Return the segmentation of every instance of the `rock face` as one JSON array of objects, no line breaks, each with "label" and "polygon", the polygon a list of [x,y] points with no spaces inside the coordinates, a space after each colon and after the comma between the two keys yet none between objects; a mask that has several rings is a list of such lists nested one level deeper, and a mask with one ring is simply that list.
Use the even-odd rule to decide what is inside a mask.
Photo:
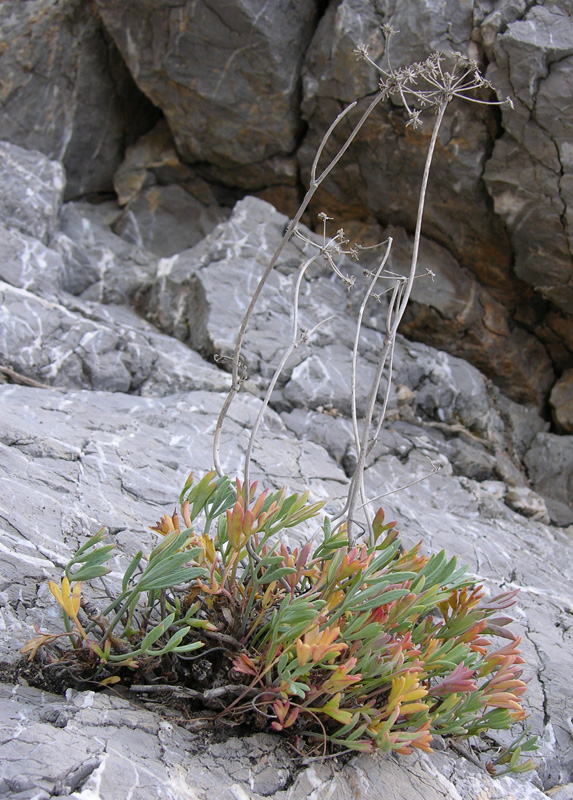
[{"label": "rock face", "polygon": [[67,197],[112,190],[113,175],[123,156],[125,146],[151,126],[158,115],[151,104],[137,89],[115,46],[103,32],[101,22],[92,5],[81,0],[35,0],[23,3],[18,0],[0,3],[0,50],[2,63],[0,69],[0,138],[31,150],[38,150],[64,164],[67,176]]},{"label": "rock face", "polygon": [[[536,4],[521,13],[517,19],[504,19],[502,14],[491,14],[483,24],[488,30],[487,54],[493,62],[487,73],[502,92],[511,93],[516,108],[512,114],[503,113],[503,135],[497,142],[486,168],[485,179],[497,213],[506,223],[515,251],[515,272],[521,279],[538,288],[541,293],[569,314],[573,314],[573,271],[571,260],[573,245],[573,155],[571,147],[573,120],[571,116],[571,88],[573,84],[573,25],[570,3],[555,3],[547,6]],[[497,26],[497,31],[492,43],[492,34]]]},{"label": "rock face", "polygon": [[[457,266],[475,273],[471,305],[444,316],[431,301],[410,314],[408,334],[471,360],[516,400],[537,402],[546,395],[554,379],[552,362],[557,360],[552,333],[538,323],[546,314],[539,301],[517,277],[512,268],[511,244],[499,217],[491,213],[491,200],[484,188],[483,176],[497,133],[496,111],[457,102],[452,106],[438,140],[426,206],[424,230],[435,253],[438,243],[448,250],[440,257],[444,268],[455,259]],[[317,147],[332,118],[354,98],[363,98],[347,122],[339,126],[327,146],[325,160],[336,152],[377,88],[377,72],[367,64],[352,66],[353,50],[365,42],[373,59],[384,66],[384,40],[378,26],[385,22],[401,32],[391,40],[390,51],[394,66],[424,59],[433,50],[449,52],[455,49],[479,58],[474,39],[479,38],[478,9],[473,13],[470,5],[416,3],[376,3],[371,0],[347,0],[330,6],[321,21],[305,61],[303,112],[310,128],[299,153],[303,173],[307,175]],[[314,208],[340,216],[374,217],[385,226],[389,222],[413,231],[421,175],[432,124],[431,115],[418,132],[406,127],[407,118],[401,105],[389,101],[378,106],[372,120],[359,135],[352,158],[346,158],[319,190]],[[513,160],[504,156],[503,167],[513,176]],[[532,243],[522,243],[533,261],[536,257]],[[513,92],[502,82],[501,97]],[[555,214],[554,223],[560,225],[560,215]]]},{"label": "rock face", "polygon": [[[306,174],[317,146],[337,111],[352,100],[362,99],[353,119],[333,137],[327,152],[334,153],[377,87],[379,76],[372,66],[362,63],[354,64],[354,50],[362,43],[366,43],[372,58],[384,67],[384,38],[379,26],[384,23],[408,35],[393,37],[390,48],[392,64],[404,65],[423,60],[433,51],[471,50],[472,10],[469,3],[453,18],[448,4],[376,2],[372,0],[344,0],[341,4],[332,4],[321,21],[305,61],[303,113],[309,124],[309,132],[301,152],[302,167]],[[463,253],[466,264],[480,265],[502,276],[510,270],[503,229],[487,212],[487,198],[480,181],[491,136],[487,114],[476,115],[471,105],[459,103],[452,109],[440,136],[435,158],[435,173],[441,177],[428,198],[425,230],[428,235],[447,245],[457,258]],[[405,126],[408,120],[401,105],[389,102],[378,107],[375,115],[359,139],[352,159],[347,159],[323,188],[319,202],[341,214],[345,204],[362,217],[372,215],[381,222],[400,224],[413,231],[417,209],[420,180],[432,126],[432,117],[417,131]]]},{"label": "rock face", "polygon": [[[572,188],[570,103],[573,67],[570,2],[533,3],[517,0],[433,3],[428,0],[301,0],[297,3],[175,1],[168,3],[64,0],[2,3],[2,62],[0,66],[0,137],[63,162],[67,175],[66,200],[114,188],[125,211],[115,219],[115,232],[163,257],[197,244],[246,192],[255,192],[293,216],[303,192],[318,143],[340,110],[355,99],[359,105],[333,133],[322,160],[336,149],[378,87],[378,72],[368,64],[355,64],[354,49],[365,43],[373,60],[385,65],[383,23],[399,30],[390,47],[394,67],[423,59],[432,51],[460,51],[477,60],[502,96],[513,96],[515,111],[455,101],[446,117],[437,145],[424,221],[427,260],[456,266],[470,281],[473,301],[464,309],[442,315],[440,298],[421,291],[405,328],[409,336],[471,361],[515,401],[533,403],[545,414],[553,385],[573,363],[571,206]],[[336,217],[338,225],[369,228],[373,240],[380,240],[388,225],[413,234],[421,172],[431,129],[431,116],[420,130],[409,128],[401,103],[382,102],[352,148],[316,194],[307,222],[321,209]],[[187,227],[169,224],[174,215],[187,221]],[[159,129],[147,134],[161,116]]]},{"label": "rock face", "polygon": [[[570,3],[528,4],[521,2],[484,3],[376,2],[372,0],[347,0],[330,4],[317,29],[305,60],[303,113],[310,127],[298,157],[306,174],[317,145],[334,116],[350,101],[362,97],[356,116],[376,89],[376,71],[351,64],[353,49],[365,42],[373,59],[384,65],[381,22],[401,32],[391,42],[392,64],[401,65],[425,58],[431,50],[464,52],[485,64],[500,97],[513,96],[517,110],[498,111],[460,104],[454,105],[438,141],[427,201],[424,233],[477,277],[476,316],[469,322],[441,318],[442,342],[436,336],[431,303],[409,334],[471,360],[516,399],[547,394],[554,367],[560,372],[571,364],[570,314],[573,270],[569,205],[571,119],[570,106],[572,72]],[[342,217],[375,218],[384,225],[392,223],[412,231],[423,159],[432,121],[418,132],[405,127],[406,120],[400,104],[379,105],[374,123],[360,137],[353,157],[344,160],[319,193],[317,205]],[[523,361],[541,367],[539,374],[511,378],[512,368],[499,355],[515,352],[515,367],[529,348],[534,356]],[[342,125],[331,141],[332,152],[346,131]],[[541,298],[551,299],[550,307]]]},{"label": "rock face", "polygon": [[[11,382],[0,386],[0,445],[2,564],[0,579],[0,655],[11,663],[35,628],[57,630],[60,617],[47,586],[86,537],[105,525],[118,548],[118,571],[138,549],[154,542],[147,526],[172,506],[191,467],[198,474],[212,467],[212,432],[230,377],[202,356],[229,352],[248,299],[288,220],[260,199],[246,198],[202,242],[176,256],[159,259],[110,231],[121,209],[111,204],[66,203],[59,211],[63,192],[60,167],[37,153],[6,145],[12,169],[25,169],[52,201],[30,203],[26,229],[7,212],[2,221],[2,371]],[[404,541],[457,554],[495,591],[521,587],[516,624],[528,666],[531,723],[542,738],[536,786],[564,787],[572,778],[573,750],[568,724],[570,641],[568,621],[573,604],[571,488],[562,476],[571,472],[573,437],[552,435],[534,410],[507,399],[475,368],[460,359],[399,336],[389,417],[369,458],[365,479],[368,492],[387,495],[386,510],[402,522]],[[541,788],[506,777],[496,783],[446,750],[414,758],[360,757],[338,770],[327,763],[297,770],[286,750],[270,736],[257,735],[217,745],[207,730],[190,729],[112,695],[70,692],[64,700],[20,683],[2,688],[2,795],[8,797],[86,796],[97,791],[108,798],[202,797],[272,797],[289,800],[324,791],[334,797],[369,796],[383,782],[390,798],[409,800],[413,796],[449,800],[508,797],[542,799]],[[353,294],[320,262],[307,274],[300,300],[300,328],[309,330],[333,315],[295,354],[277,386],[254,452],[253,475],[272,487],[306,488],[332,512],[342,505],[354,456],[347,388],[362,270],[343,260],[340,268],[358,279]],[[306,241],[296,239],[287,247],[255,313],[245,346],[249,377],[223,429],[221,460],[228,474],[239,474],[248,436],[266,386],[289,335],[292,294],[299,265],[313,253],[321,239],[303,229]],[[358,356],[359,383],[365,387],[382,339],[375,313],[364,329]],[[14,208],[22,188],[7,180],[0,208]],[[410,484],[432,471],[431,463],[442,468],[415,486]],[[134,303],[147,320],[133,313]]]},{"label": "rock face", "polygon": [[[41,800],[56,796],[142,800],[221,797],[225,800],[374,797],[434,800],[541,800],[546,790],[559,800],[570,797],[573,774],[570,672],[573,601],[573,452],[567,360],[573,345],[567,302],[568,115],[564,106],[571,57],[566,3],[447,3],[344,0],[334,3],[95,3],[142,89],[164,109],[169,127],[151,112],[140,126],[137,108],[147,108],[91,5],[74,0],[1,3],[2,37],[0,146],[0,630],[0,695],[0,796]],[[198,476],[213,465],[212,433],[231,379],[225,368],[243,312],[289,220],[264,200],[247,196],[233,206],[238,187],[273,187],[293,200],[313,144],[345,101],[376,91],[375,75],[351,68],[352,48],[364,40],[380,55],[379,22],[392,22],[408,39],[396,49],[396,61],[423,58],[430,48],[456,48],[487,55],[497,84],[509,79],[518,107],[513,128],[509,118],[455,109],[438,147],[437,176],[423,243],[423,262],[436,276],[418,280],[403,331],[445,349],[398,336],[386,421],[368,459],[364,483],[401,527],[404,542],[459,555],[491,593],[522,588],[514,610],[527,668],[530,723],[541,739],[536,773],[495,782],[438,741],[432,756],[353,758],[346,764],[296,765],[279,738],[258,735],[215,743],[210,732],[134,705],[129,695],[70,691],[65,698],[26,685],[26,669],[12,670],[20,647],[40,629],[57,631],[62,619],[48,588],[80,544],[104,525],[117,546],[116,573],[155,538],[147,527],[172,508],[191,468]],[[366,252],[360,264],[342,257],[339,268],[356,282],[351,292],[320,258],[301,281],[297,344],[277,384],[253,453],[252,476],[270,486],[309,491],[331,514],[343,506],[356,457],[348,386],[365,268],[379,257]],[[317,200],[338,203],[374,239],[393,234],[392,271],[403,272],[410,245],[414,174],[427,134],[407,131],[400,106],[389,106]],[[220,459],[229,476],[240,475],[248,437],[270,379],[291,337],[293,293],[301,263],[320,252],[322,238],[305,227],[285,248],[256,308],[244,342],[247,378],[223,428]],[[357,409],[361,414],[383,336],[387,295],[367,309],[357,355]],[[538,414],[556,371],[565,373],[550,393],[555,429]],[[102,195],[96,205],[74,197],[111,188],[112,177],[122,205]],[[533,250],[538,244],[551,268],[538,275]],[[286,543],[294,545],[316,532],[310,526]]]},{"label": "rock face", "polygon": [[[288,752],[271,737],[260,734],[209,745],[207,752],[204,734],[187,731],[156,714],[138,709],[118,697],[70,692],[66,699],[21,686],[11,690],[0,684],[3,770],[0,786],[3,796],[45,800],[58,794],[76,798],[91,797],[180,800],[204,800],[215,795],[222,800],[276,798],[280,800],[302,800],[310,796],[351,797],[366,800],[372,787],[384,786],[385,797],[396,800],[417,795],[425,800],[453,800],[460,797],[476,797],[475,791],[487,792],[489,800],[507,798],[541,800],[547,796],[531,786],[526,793],[518,783],[505,777],[495,782],[486,777],[479,778],[447,753],[441,753],[432,761],[426,756],[412,757],[404,768],[389,756],[357,758],[338,771],[328,761],[297,773]],[[25,748],[30,754],[23,765],[21,754]]]},{"label": "rock face", "polygon": [[123,238],[160,256],[171,256],[189,248],[200,241],[220,222],[228,215],[218,206],[206,207],[178,185],[152,187],[140,193],[118,219],[112,229]]},{"label": "rock face", "polygon": [[218,167],[238,171],[275,157],[287,157],[295,148],[300,128],[298,109],[302,60],[311,35],[316,11],[314,0],[303,0],[295,5],[284,0],[270,4],[259,1],[250,3],[234,2],[215,5],[205,0],[198,2],[168,2],[159,7],[152,1],[118,3],[108,0],[97,0],[97,6],[107,29],[114,38],[139,86],[165,114],[183,160],[208,162]]}]

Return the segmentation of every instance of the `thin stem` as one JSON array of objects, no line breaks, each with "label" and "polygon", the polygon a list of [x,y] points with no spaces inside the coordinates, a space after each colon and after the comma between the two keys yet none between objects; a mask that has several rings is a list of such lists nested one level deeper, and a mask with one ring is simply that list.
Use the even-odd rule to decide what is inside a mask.
[{"label": "thin stem", "polygon": [[311,169],[310,183],[312,184],[319,183],[322,177],[317,180],[316,175],[318,164],[325,147],[333,132],[340,122],[356,105],[358,101],[354,101],[339,113],[327,131],[320,144],[315,156]]},{"label": "thin stem", "polygon": [[353,427],[357,449],[359,445],[359,436],[357,418],[356,391],[356,373],[359,341],[362,328],[364,315],[367,303],[373,292],[377,281],[381,274],[384,270],[391,251],[393,242],[393,238],[389,237],[386,252],[372,279],[364,296],[358,315],[352,358],[351,381],[351,403]]},{"label": "thin stem", "polygon": [[[348,149],[375,108],[385,96],[380,91],[375,97],[365,111],[342,147],[324,170],[319,177],[315,179],[317,186],[324,181],[324,180],[340,160],[344,154]],[[356,101],[339,115],[325,136],[329,137],[334,128],[345,114],[356,105]],[[318,155],[322,153],[324,146],[321,142]],[[318,158],[315,158],[313,169],[318,165]]]},{"label": "thin stem", "polygon": [[357,456],[358,461],[349,488],[345,505],[338,514],[333,517],[331,521],[335,522],[349,512],[351,502],[355,497],[356,487],[361,480],[367,454],[368,438],[368,430],[370,426],[376,401],[378,388],[384,369],[390,342],[389,336],[393,311],[399,292],[400,282],[396,282],[393,289],[387,312],[386,333],[378,365],[378,369],[373,380],[366,408],[365,425],[361,439],[357,434],[356,440]]},{"label": "thin stem", "polygon": [[372,382],[367,402],[364,424],[358,455],[357,465],[350,483],[346,507],[348,526],[348,539],[350,548],[355,544],[355,537],[353,533],[353,516],[356,504],[357,493],[360,487],[365,465],[366,456],[368,451],[369,430],[372,422],[373,412],[377,397],[378,387],[384,370],[390,347],[390,342],[385,341],[380,356],[376,372]]},{"label": "thin stem", "polygon": [[379,93],[370,104],[343,145],[317,179],[315,174],[319,158],[334,130],[339,123],[356,104],[356,100],[340,113],[323,138],[314,161],[312,170],[311,183],[297,212],[289,224],[285,233],[261,277],[242,320],[232,360],[232,376],[231,387],[225,400],[217,421],[213,437],[213,459],[215,468],[219,476],[223,475],[220,459],[220,443],[223,424],[232,403],[240,389],[241,382],[238,375],[241,352],[247,327],[261,293],[284,248],[292,236],[317,189],[340,160],[376,106],[383,99],[383,94]]},{"label": "thin stem", "polygon": [[391,331],[391,337],[395,336],[400,323],[409,301],[415,276],[418,261],[422,222],[430,170],[438,134],[448,104],[445,102],[440,105],[434,126],[426,158],[422,182],[420,192],[416,224],[412,256],[410,270],[400,305],[397,312],[395,321]]},{"label": "thin stem", "polygon": [[290,356],[299,344],[298,337],[298,316],[300,292],[300,287],[305,274],[310,267],[320,256],[322,252],[318,252],[303,265],[299,271],[294,291],[293,312],[293,321],[291,341],[274,373],[255,421],[252,427],[245,455],[244,464],[244,487],[250,486],[250,463],[255,439],[277,382]]},{"label": "thin stem", "polygon": [[[353,531],[354,523],[353,517],[355,512],[358,492],[362,484],[362,480],[368,448],[369,432],[379,385],[387,359],[393,348],[397,330],[408,303],[415,277],[418,260],[422,220],[430,170],[438,134],[447,105],[445,101],[439,108],[427,154],[420,192],[412,256],[409,273],[405,285],[400,285],[400,297],[397,302],[397,307],[395,317],[387,332],[375,377],[370,390],[356,469],[350,485],[347,501],[347,508],[348,536],[349,546],[353,546],[356,538]],[[379,428],[383,420],[386,407],[384,406],[379,423]],[[392,312],[393,302],[391,302],[389,312],[388,321]],[[394,293],[393,300],[398,296]]]},{"label": "thin stem", "polygon": [[[380,433],[386,415],[392,383],[395,342],[395,337],[391,339],[388,370],[388,375],[383,403],[378,422],[373,438],[374,441],[376,441]],[[400,297],[400,292],[401,284],[399,284],[399,289],[396,296]]]}]

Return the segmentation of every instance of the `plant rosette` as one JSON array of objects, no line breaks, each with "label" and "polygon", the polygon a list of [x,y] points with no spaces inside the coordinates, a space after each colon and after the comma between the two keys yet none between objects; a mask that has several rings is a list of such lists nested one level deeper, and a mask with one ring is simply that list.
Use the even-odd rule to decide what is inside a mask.
[{"label": "plant rosette", "polygon": [[[339,751],[412,753],[415,748],[430,752],[434,735],[466,739],[493,730],[507,730],[527,716],[520,701],[527,686],[521,677],[520,639],[511,632],[505,610],[514,602],[516,590],[488,600],[467,570],[443,552],[425,557],[419,543],[407,551],[402,548],[394,522],[386,522],[380,509],[373,520],[373,542],[350,546],[344,523],[334,529],[325,517],[317,546],[290,550],[283,544],[274,544],[281,533],[317,516],[323,503],[308,503],[308,494],[287,496],[286,491],[257,493],[256,482],[247,489],[212,471],[195,484],[190,476],[181,494],[181,514],[165,515],[153,528],[162,538],[146,559],[140,551],[127,566],[118,594],[101,610],[82,597],[81,581],[92,584],[110,571],[106,564],[114,550],[101,531],[80,548],[68,564],[60,586],[50,581],[50,589],[63,612],[65,633],[38,635],[21,650],[32,658],[38,649],[66,637],[72,646],[58,657],[84,678],[104,684],[158,679],[190,689],[195,703],[208,694],[190,666],[199,660],[214,684],[227,687],[218,716],[232,717],[289,737],[299,752],[315,752],[317,747]],[[533,763],[520,757],[536,744],[521,731],[514,743],[486,765],[492,774],[526,771]],[[504,646],[492,643],[502,637]]]}]

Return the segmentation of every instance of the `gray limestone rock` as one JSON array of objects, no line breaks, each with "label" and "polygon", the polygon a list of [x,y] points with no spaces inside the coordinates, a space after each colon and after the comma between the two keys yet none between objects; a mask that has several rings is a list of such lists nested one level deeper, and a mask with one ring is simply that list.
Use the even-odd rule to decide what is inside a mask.
[{"label": "gray limestone rock", "polygon": [[522,459],[537,433],[547,432],[550,426],[548,422],[542,419],[534,407],[519,405],[500,393],[496,397],[495,402],[503,420],[504,431],[513,453],[518,459]]},{"label": "gray limestone rock", "polygon": [[[159,263],[156,280],[141,296],[139,301],[149,320],[165,332],[187,342],[205,355],[230,354],[248,299],[281,237],[287,220],[262,201],[249,197],[237,204],[230,219],[195,248]],[[354,268],[357,281],[351,294],[337,277],[322,267],[312,267],[304,282],[299,305],[301,333],[333,315],[308,341],[294,349],[273,396],[273,403],[283,411],[298,408],[350,413],[349,394],[352,349],[354,344],[356,313],[365,285],[359,269]],[[424,417],[450,426],[458,423],[502,450],[509,448],[522,456],[536,431],[546,426],[533,409],[528,409],[503,399],[501,413],[496,408],[498,393],[491,389],[480,372],[462,360],[399,337],[396,345],[395,382],[415,395],[415,407]],[[301,248],[294,239],[282,255],[278,270],[272,275],[247,330],[244,352],[251,378],[268,382],[291,337],[290,316],[296,267],[314,251],[308,243]],[[357,398],[362,409],[382,340],[379,330],[384,327],[384,300],[367,311],[357,366]],[[506,425],[502,417],[511,414],[507,409],[517,408],[515,425]],[[397,396],[390,394],[390,409],[399,405]],[[226,308],[224,320],[217,317],[216,308]],[[523,424],[517,422],[518,414],[524,415]],[[353,267],[345,262],[343,272]]]},{"label": "gray limestone rock", "polygon": [[553,388],[550,397],[550,403],[553,417],[558,433],[573,434],[573,369],[566,371],[556,383]]},{"label": "gray limestone rock", "polygon": [[[0,69],[0,136],[58,159],[67,170],[66,198],[112,189],[112,175],[122,204],[133,201],[115,230],[167,257],[195,244],[222,216],[214,200],[228,204],[245,189],[258,192],[292,212],[320,138],[344,103],[359,98],[358,111],[377,87],[378,74],[366,64],[355,64],[354,47],[365,42],[375,60],[384,59],[380,22],[389,23],[401,32],[392,42],[394,65],[425,57],[432,50],[460,50],[485,63],[500,93],[515,95],[516,111],[504,113],[462,104],[452,106],[438,144],[425,217],[427,245],[443,263],[447,286],[461,287],[467,307],[457,316],[449,291],[438,292],[414,308],[404,331],[473,362],[516,400],[544,406],[555,375],[569,367],[572,348],[570,317],[561,312],[570,308],[572,187],[569,109],[571,82],[570,9],[567,3],[529,4],[516,0],[433,3],[428,0],[345,0],[328,4],[305,0],[294,7],[287,3],[218,4],[175,0],[160,9],[150,0],[118,4],[115,0],[87,4],[78,0],[13,2],[2,3],[2,65]],[[431,126],[415,131],[406,127],[403,109],[395,101],[380,105],[375,119],[316,197],[312,212],[324,209],[340,218],[399,225],[412,231],[420,173]],[[135,80],[166,114],[156,129],[140,139],[157,121],[158,113],[135,85]],[[172,222],[185,209],[198,221],[196,230]],[[83,293],[86,281],[67,276],[71,293]],[[469,269],[470,285],[444,265]],[[67,263],[86,259],[67,248]],[[344,123],[333,135],[332,145],[344,134]],[[303,115],[310,125],[301,143]],[[171,184],[178,184],[193,196],[187,197]],[[304,61],[304,92],[299,79]]]},{"label": "gray limestone rock", "polygon": [[242,173],[251,164],[257,164],[273,157],[290,154],[295,147],[300,128],[298,105],[300,71],[304,52],[311,35],[316,11],[315,3],[309,0],[294,4],[281,0],[272,4],[231,2],[214,6],[209,2],[168,2],[159,7],[149,0],[125,2],[119,5],[111,0],[97,0],[97,6],[106,27],[118,45],[139,87],[165,114],[181,155],[186,162],[204,161]]},{"label": "gray limestone rock", "polygon": [[393,800],[469,800],[488,795],[489,800],[541,800],[546,796],[541,791],[508,777],[495,782],[472,768],[456,762],[448,752],[397,759],[390,756],[360,757],[338,769],[328,761],[297,769],[287,748],[268,735],[258,734],[213,744],[208,732],[198,726],[191,732],[157,713],[135,707],[128,700],[108,695],[70,691],[66,699],[25,686],[0,685],[2,742],[0,749],[3,765],[0,789],[3,797],[43,800],[64,794],[78,799],[101,797],[112,800],[128,797],[137,800],[207,800],[213,796],[225,800],[260,800],[269,796],[281,800],[305,800],[309,797],[325,796],[357,800],[372,797],[372,787],[384,787],[384,797]]},{"label": "gray limestone rock", "polygon": [[85,299],[107,304],[111,303],[120,304],[132,302],[135,295],[155,273],[158,259],[151,253],[131,244],[112,232],[110,227],[122,213],[115,202],[95,205],[84,202],[71,202],[64,205],[60,220],[61,229],[52,242],[52,247],[62,254],[65,265],[65,281],[62,288],[73,295],[81,295]]},{"label": "gray limestone rock", "polygon": [[124,147],[157,120],[157,112],[137,89],[116,48],[103,32],[101,23],[92,5],[81,0],[34,0],[30,2],[9,0],[0,4],[0,39],[2,58],[0,73],[0,137],[31,150],[39,150],[50,158],[63,162],[67,175],[67,198],[91,192],[111,190],[114,171],[122,159]]},{"label": "gray limestone rock", "polygon": [[[462,475],[477,481],[493,480],[496,476],[496,458],[482,447],[470,443],[460,438],[448,447],[444,447],[444,451],[452,465],[454,474]],[[549,522],[548,517],[545,521]]]},{"label": "gray limestone rock", "polygon": [[[279,243],[288,220],[263,201],[248,196],[236,205],[230,219],[194,248],[159,263],[156,280],[138,301],[147,318],[168,334],[190,343],[191,347],[206,355],[217,353],[227,356],[232,353],[236,335],[252,294],[269,260]],[[290,338],[289,312],[296,270],[310,250],[295,239],[286,249],[281,260],[281,270],[272,274],[264,293],[264,305],[256,309],[252,326],[247,335],[245,352],[250,374],[260,373],[269,378]],[[318,321],[308,291],[304,291],[307,299],[301,301],[301,328],[312,328]],[[225,307],[224,323],[210,311],[216,307]],[[295,352],[291,366],[304,357]],[[318,335],[327,336],[322,330]]]},{"label": "gray limestone rock", "polygon": [[61,164],[50,160],[40,152],[28,150],[8,142],[0,142],[0,218],[5,225],[37,239],[46,245],[56,229],[57,221],[62,202],[65,183],[65,174]]},{"label": "gray limestone rock", "polygon": [[533,488],[543,495],[567,505],[573,510],[573,436],[561,436],[550,433],[541,432],[536,434],[526,454],[524,459]]},{"label": "gray limestone rock", "polygon": [[[296,407],[291,410],[282,413],[281,418],[288,429],[295,435],[298,440],[310,440],[323,447],[337,463],[344,465],[344,460],[349,449],[354,443],[354,437],[350,420],[341,416],[337,412],[324,408],[320,410],[306,410],[300,407]],[[336,424],[333,424],[333,417],[336,418]]]},{"label": "gray limestone rock", "polygon": [[484,177],[498,214],[506,223],[515,251],[515,273],[570,315],[573,311],[573,267],[571,257],[573,238],[573,196],[571,190],[573,178],[573,160],[570,143],[573,133],[573,122],[570,111],[573,80],[573,23],[569,4],[536,4],[523,10],[519,17],[499,27],[489,51],[491,62],[487,75],[503,94],[512,94],[515,111],[503,111],[503,135],[496,143],[491,157],[487,163]]},{"label": "gray limestone rock", "polygon": [[128,204],[113,226],[113,231],[127,241],[132,243],[159,256],[170,257],[197,244],[228,216],[227,212],[215,205],[206,206],[179,186],[154,186],[144,190]]},{"label": "gray limestone rock", "polygon": [[49,297],[62,288],[66,282],[66,268],[63,257],[55,250],[47,247],[38,239],[19,232],[16,228],[10,232],[4,225],[0,225],[0,279],[14,287],[24,289],[40,296]]},{"label": "gray limestone rock", "polygon": [[0,283],[0,361],[22,375],[45,384],[62,388],[89,388],[97,390],[143,394],[152,393],[166,394],[173,391],[202,386],[205,379],[210,387],[226,385],[227,375],[206,371],[199,356],[179,342],[173,342],[136,316],[131,309],[117,306],[102,307],[61,295],[59,301],[41,298],[28,291]]},{"label": "gray limestone rock", "polygon": [[515,487],[509,489],[506,495],[506,502],[512,509],[526,517],[530,517],[545,523],[549,524],[550,518],[545,501],[541,496],[531,490],[524,487]]},{"label": "gray limestone rock", "polygon": [[[95,286],[103,289],[97,298],[101,300],[111,295],[108,277],[115,272],[105,268],[110,266],[110,251],[97,253],[96,247],[88,250],[61,231],[58,231],[51,240],[51,251],[57,253],[62,264],[62,276],[59,287],[73,296],[79,296],[85,292],[89,297],[89,290]],[[128,299],[130,293],[126,291],[124,296],[116,295],[117,302]],[[115,276],[117,282],[119,275],[116,271]],[[125,280],[125,272],[121,277]],[[126,274],[130,275],[131,270]],[[106,263],[106,254],[108,258]]]}]

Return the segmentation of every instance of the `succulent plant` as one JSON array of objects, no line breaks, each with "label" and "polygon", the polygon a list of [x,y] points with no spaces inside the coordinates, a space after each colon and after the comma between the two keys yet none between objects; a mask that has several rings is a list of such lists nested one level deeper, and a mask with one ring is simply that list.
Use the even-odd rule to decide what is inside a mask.
[{"label": "succulent plant", "polygon": [[[256,482],[247,489],[211,471],[195,484],[189,478],[181,495],[181,511],[164,516],[153,528],[162,538],[146,559],[140,551],[126,568],[118,595],[101,610],[82,598],[81,581],[93,582],[105,574],[113,548],[100,532],[86,543],[68,564],[60,586],[50,581],[50,590],[63,610],[65,634],[40,634],[22,649],[32,657],[41,645],[53,645],[58,636],[70,639],[73,648],[57,657],[85,678],[103,683],[145,681],[146,675],[192,689],[195,705],[203,696],[186,666],[193,650],[207,663],[214,682],[227,688],[219,716],[249,718],[254,726],[283,733],[300,752],[311,752],[315,746],[370,753],[379,750],[409,754],[416,748],[430,752],[435,735],[466,738],[494,729],[507,729],[526,716],[520,701],[526,687],[521,675],[520,640],[507,628],[512,619],[503,613],[514,601],[516,590],[485,601],[483,590],[465,568],[442,552],[429,556],[421,554],[421,543],[404,551],[394,522],[386,522],[382,509],[375,515],[373,542],[350,546],[345,523],[334,529],[326,516],[318,543],[291,550],[276,541],[283,532],[319,515],[323,503],[308,503],[308,494],[287,496],[286,491],[257,493]],[[521,753],[534,745],[523,736],[497,760],[515,772],[530,768],[531,761],[519,762]],[[492,643],[501,637],[507,642],[501,646]]]}]

